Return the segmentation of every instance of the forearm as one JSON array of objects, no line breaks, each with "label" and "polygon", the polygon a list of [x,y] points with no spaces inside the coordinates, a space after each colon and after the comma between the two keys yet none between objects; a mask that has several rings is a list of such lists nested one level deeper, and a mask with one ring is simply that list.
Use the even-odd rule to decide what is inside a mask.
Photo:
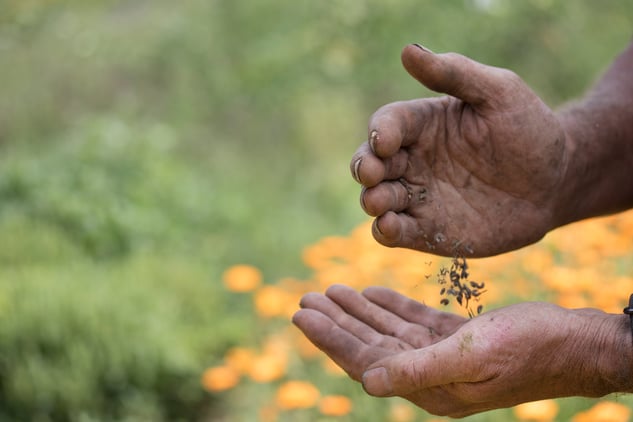
[{"label": "forearm", "polygon": [[566,134],[567,156],[566,167],[561,186],[560,204],[556,224],[557,226],[590,217],[622,211],[633,207],[633,42],[627,49],[621,54],[598,82],[581,101],[566,107],[558,113],[559,118]]}]

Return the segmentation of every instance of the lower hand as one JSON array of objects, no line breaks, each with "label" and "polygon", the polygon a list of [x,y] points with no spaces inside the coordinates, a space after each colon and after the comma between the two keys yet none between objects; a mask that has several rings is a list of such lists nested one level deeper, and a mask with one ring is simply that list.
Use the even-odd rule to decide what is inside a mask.
[{"label": "lower hand", "polygon": [[614,369],[614,364],[622,358],[612,355],[612,338],[626,338],[626,330],[618,330],[614,317],[597,310],[570,310],[546,303],[522,303],[491,311],[470,320],[433,309],[386,288],[376,287],[368,288],[361,294],[345,286],[335,285],[324,294],[308,293],[301,301],[302,309],[295,314],[293,321],[315,345],[324,351],[370,394],[377,396],[400,396],[433,414],[460,417],[484,411],[541,399],[576,395],[597,397],[617,390],[611,382],[623,368]]}]

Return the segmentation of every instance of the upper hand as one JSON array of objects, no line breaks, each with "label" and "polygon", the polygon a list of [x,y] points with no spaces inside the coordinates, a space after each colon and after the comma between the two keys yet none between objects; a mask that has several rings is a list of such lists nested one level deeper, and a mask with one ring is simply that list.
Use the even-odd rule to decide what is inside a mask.
[{"label": "upper hand", "polygon": [[401,396],[433,414],[460,417],[492,409],[512,406],[523,402],[574,395],[599,396],[622,389],[611,382],[626,373],[618,362],[630,362],[630,358],[614,352],[610,342],[620,342],[627,349],[628,331],[619,322],[611,323],[614,317],[596,310],[570,310],[546,303],[523,303],[491,311],[469,320],[455,315],[435,310],[386,288],[372,287],[359,294],[345,286],[333,286],[323,295],[310,293],[301,300],[302,309],[295,314],[293,321],[311,341],[326,353],[354,379],[361,382],[368,393],[377,396]]},{"label": "upper hand", "polygon": [[429,88],[451,96],[393,103],[378,109],[369,122],[369,141],[361,145],[351,161],[352,175],[364,186],[360,202],[367,213],[377,217],[373,230],[375,238],[384,245],[405,247],[450,257],[458,247],[470,256],[488,256],[508,251],[535,242],[556,225],[557,193],[565,170],[566,152],[566,136],[555,115],[517,75],[510,71],[481,64],[457,54],[434,54],[411,44],[403,50],[402,57],[404,66],[414,77]]}]

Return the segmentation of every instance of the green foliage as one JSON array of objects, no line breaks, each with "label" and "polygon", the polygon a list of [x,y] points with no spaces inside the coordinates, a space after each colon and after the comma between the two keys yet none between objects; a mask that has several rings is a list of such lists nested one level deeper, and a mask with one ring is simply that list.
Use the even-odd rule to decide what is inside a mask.
[{"label": "green foliage", "polygon": [[3,233],[0,250],[0,420],[158,420],[197,419],[214,410],[213,400],[202,392],[198,380],[209,359],[245,337],[249,320],[237,314],[226,314],[232,303],[223,301],[214,258],[187,255],[202,237],[193,233],[210,208],[198,206],[211,197],[209,188],[204,192],[184,165],[169,154],[169,134],[161,127],[144,128],[142,132],[131,132],[122,122],[106,120],[80,127],[73,138],[37,156],[16,152],[3,161],[0,181],[0,229]]},{"label": "green foliage", "polygon": [[188,258],[139,256],[113,267],[74,261],[62,272],[53,267],[32,265],[0,271],[0,420],[83,420],[87,417],[99,420],[191,420],[211,411],[213,402],[201,391],[198,380],[208,360],[247,327],[230,316],[219,322],[220,316],[228,310],[221,301],[217,285],[209,282],[207,271]]},{"label": "green foliage", "polygon": [[65,234],[71,243],[95,258],[121,257],[144,245],[172,240],[176,235],[199,222],[205,209],[199,203],[210,198],[211,186],[202,189],[191,177],[184,164],[169,157],[173,136],[166,127],[156,125],[135,130],[121,121],[110,119],[103,119],[80,125],[59,147],[47,148],[32,155],[18,154],[6,160],[0,171],[0,221],[11,219],[27,220],[35,224],[46,225]]}]

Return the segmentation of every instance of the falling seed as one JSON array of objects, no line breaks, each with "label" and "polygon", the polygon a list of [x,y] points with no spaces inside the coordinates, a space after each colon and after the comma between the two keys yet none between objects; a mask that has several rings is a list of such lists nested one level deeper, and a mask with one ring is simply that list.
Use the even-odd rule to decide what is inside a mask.
[{"label": "falling seed", "polygon": [[[481,313],[483,309],[483,305],[479,305],[476,309],[476,315],[470,306],[471,299],[478,302],[485,290],[481,290],[486,286],[484,282],[479,283],[475,281],[469,280],[468,264],[465,257],[457,250],[453,257],[450,268],[442,266],[439,270],[437,277],[438,284],[442,285],[440,292],[440,296],[454,296],[457,303],[466,309],[469,317],[471,318]],[[447,297],[443,297],[440,302],[444,306],[448,305],[451,300]],[[449,288],[446,287],[447,282],[446,275],[450,281]]]}]

